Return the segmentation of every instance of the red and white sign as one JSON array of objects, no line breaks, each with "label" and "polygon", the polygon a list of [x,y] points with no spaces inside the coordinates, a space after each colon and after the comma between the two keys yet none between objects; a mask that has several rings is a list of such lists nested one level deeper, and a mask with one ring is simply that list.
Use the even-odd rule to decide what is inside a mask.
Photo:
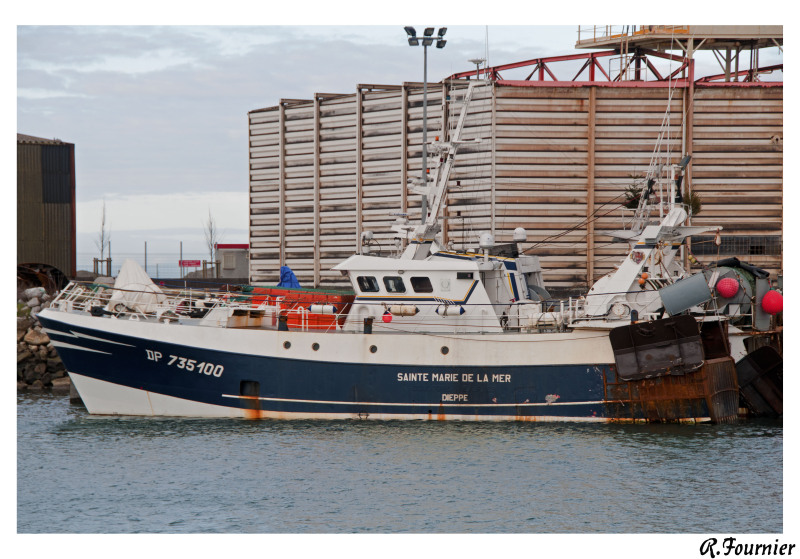
[{"label": "red and white sign", "polygon": [[199,260],[179,260],[179,266],[182,267],[200,267],[201,265],[201,261]]}]

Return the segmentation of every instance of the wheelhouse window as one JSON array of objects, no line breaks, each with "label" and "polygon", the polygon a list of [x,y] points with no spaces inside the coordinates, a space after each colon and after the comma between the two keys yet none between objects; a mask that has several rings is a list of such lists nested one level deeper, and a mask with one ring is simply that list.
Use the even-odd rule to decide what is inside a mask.
[{"label": "wheelhouse window", "polygon": [[361,292],[379,292],[379,286],[377,281],[375,277],[371,276],[357,276],[357,283]]},{"label": "wheelhouse window", "polygon": [[406,289],[402,280],[402,278],[394,276],[388,276],[383,278],[384,285],[388,293],[405,293]]},{"label": "wheelhouse window", "polygon": [[411,277],[410,281],[414,292],[419,293],[433,293],[433,288],[432,283],[428,277]]}]

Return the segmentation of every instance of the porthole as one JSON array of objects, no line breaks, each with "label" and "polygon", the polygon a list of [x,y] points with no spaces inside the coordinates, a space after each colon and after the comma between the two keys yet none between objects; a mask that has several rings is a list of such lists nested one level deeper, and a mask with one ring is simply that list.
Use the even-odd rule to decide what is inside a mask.
[{"label": "porthole", "polygon": [[429,277],[422,277],[411,277],[410,280],[413,289],[415,293],[433,293],[433,287]]},{"label": "porthole", "polygon": [[370,352],[372,353],[376,353],[378,348],[374,345],[373,345],[371,346],[370,347]]},{"label": "porthole", "polygon": [[357,281],[359,288],[362,292],[378,292],[379,288],[378,283],[376,278],[371,276],[358,276]]},{"label": "porthole", "polygon": [[384,285],[388,293],[405,293],[406,289],[404,284],[402,278],[395,276],[388,276],[383,278]]},{"label": "porthole", "polygon": [[315,351],[319,350],[319,346],[320,347],[318,343],[313,343],[311,347]]},{"label": "porthole", "polygon": [[291,342],[287,341],[286,340],[283,344],[283,346],[285,349],[289,349],[291,346]]},{"label": "porthole", "polygon": [[449,348],[446,346],[442,346],[441,348],[441,352],[443,355],[447,355],[449,352]]}]

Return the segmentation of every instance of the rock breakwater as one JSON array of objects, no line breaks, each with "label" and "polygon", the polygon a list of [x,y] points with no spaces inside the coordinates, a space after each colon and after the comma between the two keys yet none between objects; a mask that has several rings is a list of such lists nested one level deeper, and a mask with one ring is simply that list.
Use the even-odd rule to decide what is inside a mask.
[{"label": "rock breakwater", "polygon": [[18,291],[17,310],[17,390],[48,390],[69,391],[70,382],[63,364],[49,338],[36,318],[36,313],[49,306],[55,295],[40,287],[35,287]]}]

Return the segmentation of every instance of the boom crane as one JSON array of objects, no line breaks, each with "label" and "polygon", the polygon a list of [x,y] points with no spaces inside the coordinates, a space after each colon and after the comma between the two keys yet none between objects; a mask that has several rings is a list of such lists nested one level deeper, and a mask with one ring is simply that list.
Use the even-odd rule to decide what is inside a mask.
[{"label": "boom crane", "polygon": [[435,236],[441,231],[440,215],[443,209],[447,190],[447,185],[457,151],[462,145],[478,143],[480,139],[465,141],[460,140],[469,106],[477,81],[471,81],[465,94],[462,109],[456,126],[450,140],[445,142],[437,141],[433,142],[430,147],[430,152],[439,156],[432,178],[427,180],[428,184],[423,186],[412,183],[410,187],[412,192],[426,196],[428,200],[428,213],[424,222],[412,229],[411,225],[405,223],[393,225],[393,229],[412,242],[400,258],[421,259],[427,257],[435,240]]}]

